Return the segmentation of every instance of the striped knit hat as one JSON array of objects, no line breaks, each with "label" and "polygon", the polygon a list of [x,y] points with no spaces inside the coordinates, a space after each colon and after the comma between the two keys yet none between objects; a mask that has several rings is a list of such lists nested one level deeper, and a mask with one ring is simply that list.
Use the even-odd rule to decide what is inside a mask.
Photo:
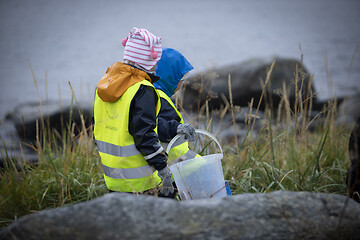
[{"label": "striped knit hat", "polygon": [[122,40],[122,43],[124,47],[124,55],[123,59],[131,61],[138,64],[143,68],[149,71],[160,59],[162,54],[161,37],[157,37],[147,30],[145,29],[139,29],[134,27],[129,34],[128,37]]}]

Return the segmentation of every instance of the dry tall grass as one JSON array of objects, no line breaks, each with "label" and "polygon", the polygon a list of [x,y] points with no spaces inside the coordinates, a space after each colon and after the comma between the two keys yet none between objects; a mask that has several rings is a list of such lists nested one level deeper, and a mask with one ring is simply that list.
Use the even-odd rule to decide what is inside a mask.
[{"label": "dry tall grass", "polygon": [[[282,97],[275,116],[274,109],[266,109],[264,118],[258,118],[259,106],[253,106],[250,100],[250,110],[244,127],[247,133],[238,140],[235,114],[240,108],[233,105],[231,89],[231,75],[228,81],[230,100],[223,97],[225,105],[219,112],[210,112],[207,103],[202,106],[198,106],[196,117],[192,122],[199,127],[211,132],[213,128],[213,119],[217,117],[222,120],[226,114],[231,114],[233,121],[229,124],[234,128],[235,140],[233,144],[223,145],[224,155],[222,162],[225,179],[229,181],[233,195],[250,192],[263,193],[280,190],[320,192],[346,194],[345,177],[349,162],[347,147],[350,130],[336,125],[336,100],[329,102],[317,116],[311,117],[313,97],[311,93],[303,100],[300,93],[302,87],[306,87],[310,90],[310,85],[297,88],[295,106],[290,106],[287,91],[287,86],[283,85]],[[69,120],[64,119],[65,124],[64,131],[60,133],[46,127],[46,116],[42,116],[38,125],[37,143],[33,146],[38,153],[39,161],[37,166],[25,165],[23,171],[19,171],[13,166],[14,159],[8,158],[7,167],[1,171],[0,198],[0,227],[6,226],[21,216],[45,209],[64,206],[92,199],[107,193],[102,174],[101,162],[94,145],[92,127],[86,127],[82,119],[82,123],[79,134],[75,134],[75,125]],[[264,83],[261,102],[265,93],[265,89],[269,81],[275,61],[270,68]],[[255,131],[254,126],[256,121],[260,121],[262,128]],[[75,105],[71,111],[81,111],[74,96]],[[294,82],[304,81],[304,73],[301,79],[295,78]],[[181,102],[177,97],[177,103],[181,110]],[[316,123],[316,127],[310,131],[310,127]],[[38,85],[34,76],[35,87]],[[184,115],[191,116],[188,112]]]}]

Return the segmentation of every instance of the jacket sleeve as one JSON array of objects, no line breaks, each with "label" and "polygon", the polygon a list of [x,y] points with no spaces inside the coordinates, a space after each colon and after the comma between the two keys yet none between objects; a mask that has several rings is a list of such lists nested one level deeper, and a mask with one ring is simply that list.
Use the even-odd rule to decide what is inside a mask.
[{"label": "jacket sleeve", "polygon": [[135,145],[138,150],[144,157],[150,166],[153,166],[156,170],[160,170],[167,166],[167,158],[161,145],[160,145],[158,136],[154,130],[156,126],[156,105],[158,96],[153,88],[143,85],[142,84],[131,102],[130,108],[129,119],[129,132],[134,138]]},{"label": "jacket sleeve", "polygon": [[359,202],[360,202],[360,198],[358,194],[356,194],[356,192],[360,192],[360,175],[359,177],[360,169],[360,145],[359,147],[360,141],[360,118],[358,118],[357,122],[351,133],[349,140],[349,154],[351,163],[349,168],[347,172],[346,181],[346,182],[348,189],[349,194],[350,192],[350,197]]},{"label": "jacket sleeve", "polygon": [[167,143],[171,141],[171,139],[175,137],[177,133],[177,128],[180,123],[180,118],[176,112],[173,108],[165,99],[161,98],[161,108],[160,112],[158,116],[158,133],[160,141],[163,142]]}]

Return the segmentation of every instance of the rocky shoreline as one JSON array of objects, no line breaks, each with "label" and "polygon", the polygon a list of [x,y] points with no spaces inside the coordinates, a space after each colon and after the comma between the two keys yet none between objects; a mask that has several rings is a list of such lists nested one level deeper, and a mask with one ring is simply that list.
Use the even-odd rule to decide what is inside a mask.
[{"label": "rocky shoreline", "polygon": [[[329,101],[321,102],[317,100],[313,84],[316,79],[312,79],[304,66],[298,60],[277,58],[278,59],[251,59],[245,62],[211,70],[192,77],[188,80],[182,93],[186,97],[181,98],[178,105],[181,111],[185,111],[184,118],[193,124],[198,115],[206,116],[205,105],[210,112],[228,108],[227,113],[222,116],[213,114],[213,130],[224,144],[229,143],[234,138],[233,117],[229,112],[230,104],[229,84],[231,84],[232,105],[241,110],[235,112],[234,116],[238,130],[236,138],[245,137],[245,127],[248,115],[255,115],[255,110],[259,107],[256,117],[260,119],[266,119],[264,111],[265,107],[271,107],[275,114],[280,104],[284,105],[282,96],[287,95],[289,107],[293,106],[296,99],[296,90],[302,95],[301,99],[310,103],[309,96],[311,96],[312,116],[316,116]],[[61,135],[63,131],[69,124],[74,125],[75,133],[82,128],[82,117],[86,128],[91,127],[91,119],[93,110],[92,104],[83,102],[76,105],[75,102],[60,105],[56,102],[33,102],[17,106],[13,112],[8,113],[0,129],[0,133],[3,143],[0,147],[0,166],[9,158],[21,163],[26,160],[32,163],[37,162],[37,154],[32,147],[42,133],[41,129],[49,129],[55,131]],[[352,125],[360,115],[360,111],[357,105],[360,99],[360,94],[346,99],[337,99],[338,115],[337,124]],[[267,86],[263,93],[263,85],[266,81],[268,70],[272,69]],[[255,131],[261,128],[260,120],[256,122]],[[321,121],[317,120],[311,125],[321,124]],[[253,108],[248,108],[251,101]],[[260,105],[258,99],[263,99]],[[196,126],[203,129],[203,126]]]},{"label": "rocky shoreline", "polygon": [[[278,191],[265,194],[243,194],[217,199],[207,199],[180,202],[168,199],[117,193],[107,194],[94,200],[56,209],[45,210],[22,217],[0,231],[0,239],[106,239],[110,238],[121,239],[233,239],[359,239],[360,213],[360,205],[350,198],[336,194]],[[254,126],[254,137],[262,127],[262,121],[267,119],[265,108],[271,102],[275,113],[281,101],[281,89],[276,87],[283,86],[284,79],[289,79],[301,63],[283,60],[280,69],[274,67],[275,73],[271,81],[271,88],[266,89],[266,98],[255,115],[256,107],[250,108],[248,104],[253,96],[260,96],[262,92],[261,83],[253,85],[257,78],[262,79],[273,62],[268,62],[264,65],[252,63],[248,73],[238,66],[233,71],[229,68],[193,77],[188,83],[185,90],[186,98],[181,99],[181,106],[186,122],[196,123],[196,119],[199,115],[205,118],[208,113],[212,115],[212,130],[223,145],[232,144],[234,137],[241,139],[247,134],[246,127],[249,115],[258,118]],[[85,128],[91,128],[91,120],[93,109],[91,103],[70,103],[60,106],[57,102],[35,103],[22,104],[8,114],[0,129],[3,145],[0,149],[0,167],[4,167],[5,162],[11,159],[20,170],[24,160],[36,165],[38,158],[37,153],[32,146],[36,146],[38,139],[47,133],[41,129],[48,129],[60,136],[67,129],[73,129],[74,135],[81,131],[84,123]],[[360,99],[360,95],[334,102],[337,107],[337,124],[351,126],[360,115],[360,111],[357,105]],[[231,73],[233,105],[237,107],[233,116],[229,110],[228,76],[221,71]],[[312,114],[316,115],[328,102],[318,102],[314,94]],[[311,81],[306,83],[308,92],[302,89],[303,85],[297,86],[305,97],[312,93]],[[319,118],[311,124],[315,127],[324,122]],[[287,80],[291,90],[295,91],[295,86],[291,80]],[[296,98],[289,93],[289,102],[295,102]],[[196,109],[198,103],[208,108]],[[221,114],[221,109],[227,109],[226,114]],[[200,89],[199,80],[205,86]]]}]

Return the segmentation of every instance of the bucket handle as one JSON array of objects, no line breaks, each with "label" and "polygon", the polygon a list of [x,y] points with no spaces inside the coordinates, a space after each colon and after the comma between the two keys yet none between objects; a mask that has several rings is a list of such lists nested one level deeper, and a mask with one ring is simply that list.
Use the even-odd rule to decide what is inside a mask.
[{"label": "bucket handle", "polygon": [[[216,138],[215,136],[214,136],[210,133],[204,130],[199,129],[195,129],[195,132],[198,133],[203,134],[211,138],[218,146],[220,148],[221,154],[223,157],[223,152],[222,148],[220,144]],[[169,154],[169,152],[172,146],[183,134],[177,134],[169,143],[166,149],[166,153]]]}]

